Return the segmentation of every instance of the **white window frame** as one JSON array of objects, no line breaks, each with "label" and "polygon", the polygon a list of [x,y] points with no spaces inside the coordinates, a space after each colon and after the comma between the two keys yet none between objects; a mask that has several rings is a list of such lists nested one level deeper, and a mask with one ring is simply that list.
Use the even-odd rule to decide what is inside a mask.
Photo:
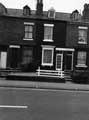
[{"label": "white window frame", "polygon": [[[78,54],[77,55],[77,63],[76,67],[87,67],[86,63],[84,64],[82,64],[78,63]],[[78,51],[78,53],[80,52],[85,52],[86,54],[86,60],[87,58],[87,52],[85,51]]]},{"label": "white window frame", "polygon": [[[72,55],[72,68],[71,68],[73,71],[73,61],[74,53],[75,49],[71,48],[56,48],[57,51],[61,51],[64,52],[65,51],[70,52],[68,51],[72,52],[71,57]],[[61,52],[61,54],[62,54],[62,53]]]},{"label": "white window frame", "polygon": [[84,41],[79,41],[79,30],[88,30],[88,27],[83,26],[79,26],[78,29],[78,43],[81,44],[87,44],[87,39],[86,37],[86,41],[82,42]]},{"label": "white window frame", "polygon": [[[26,22],[24,22],[24,27],[26,25],[31,26],[29,25],[33,26],[36,25],[34,23]],[[23,39],[24,40],[33,40],[33,38],[25,38],[25,35]],[[33,30],[32,33],[33,35]]]},{"label": "white window frame", "polygon": [[18,45],[9,45],[9,48],[20,48],[20,46]]},{"label": "white window frame", "polygon": [[[54,46],[46,46],[42,45],[42,66],[53,66],[53,62],[54,52]],[[44,63],[44,50],[52,50],[52,58],[51,63]]]},{"label": "white window frame", "polygon": [[53,30],[54,24],[44,24],[44,29],[46,25],[46,27],[52,27],[52,37],[51,35],[52,39],[45,39],[45,32],[44,35],[44,40],[42,41],[47,42],[53,42]]}]

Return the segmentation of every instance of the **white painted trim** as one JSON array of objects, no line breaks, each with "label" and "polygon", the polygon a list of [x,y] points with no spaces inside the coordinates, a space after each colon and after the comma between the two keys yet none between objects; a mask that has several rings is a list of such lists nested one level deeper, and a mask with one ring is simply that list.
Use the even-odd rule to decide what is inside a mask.
[{"label": "white painted trim", "polygon": [[24,22],[24,25],[34,25],[36,23]]},{"label": "white painted trim", "polygon": [[83,41],[85,42],[78,41],[79,44],[87,44],[87,42]]},{"label": "white painted trim", "polygon": [[54,24],[44,24],[44,26],[53,27],[54,27]]},{"label": "white painted trim", "polygon": [[71,51],[71,52],[76,50],[72,48],[56,48],[56,50],[61,51]]},{"label": "white painted trim", "polygon": [[47,42],[53,42],[53,40],[49,39],[45,39],[42,41]]},{"label": "white painted trim", "polygon": [[29,39],[24,38],[23,40],[33,41],[32,40],[34,39],[27,38]]},{"label": "white painted trim", "polygon": [[[53,62],[54,50],[54,46],[48,46],[50,47],[46,46],[43,45],[42,48],[42,66],[53,66]],[[43,61],[44,55],[43,57],[44,53],[44,50],[52,50],[52,58],[51,63],[44,63]]]},{"label": "white painted trim", "polygon": [[74,52],[72,52],[72,67],[71,65],[72,69],[73,71],[73,67],[74,57]]},{"label": "white painted trim", "polygon": [[41,45],[42,48],[49,48],[47,49],[51,48],[55,48],[55,46],[47,45]]},{"label": "white painted trim", "polygon": [[[62,70],[63,64],[63,53],[59,54],[56,54],[56,70],[61,70]],[[61,56],[61,68],[59,69],[57,67],[57,56],[61,55],[59,56]]]},{"label": "white painted trim", "polygon": [[9,45],[9,48],[20,48],[20,46],[18,45]]},{"label": "white painted trim", "polygon": [[88,66],[84,64],[77,64],[76,67],[82,67],[86,68]]},{"label": "white painted trim", "polygon": [[10,108],[23,109],[27,109],[29,107],[27,106],[19,106],[7,105],[0,105],[0,108]]},{"label": "white painted trim", "polygon": [[82,29],[86,29],[87,31],[88,27],[84,26],[80,26],[77,28]]}]

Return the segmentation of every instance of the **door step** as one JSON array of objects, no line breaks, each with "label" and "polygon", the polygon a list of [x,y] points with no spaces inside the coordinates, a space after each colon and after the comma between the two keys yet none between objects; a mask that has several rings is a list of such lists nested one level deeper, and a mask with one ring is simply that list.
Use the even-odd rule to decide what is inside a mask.
[{"label": "door step", "polygon": [[71,75],[71,71],[64,71],[64,77],[66,81],[72,81]]}]

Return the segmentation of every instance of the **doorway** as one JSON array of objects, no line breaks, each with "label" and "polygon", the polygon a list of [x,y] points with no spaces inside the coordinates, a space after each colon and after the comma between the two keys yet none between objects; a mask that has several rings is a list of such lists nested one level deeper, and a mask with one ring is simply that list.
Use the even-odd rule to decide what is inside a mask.
[{"label": "doorway", "polygon": [[19,49],[17,48],[10,48],[9,55],[10,53],[9,57],[10,55],[9,66],[9,67],[14,68],[18,67],[18,63],[20,55],[19,57]]},{"label": "doorway", "polygon": [[72,60],[72,54],[66,54],[65,57],[65,70],[69,70],[68,71],[72,70],[72,63],[73,65]]}]

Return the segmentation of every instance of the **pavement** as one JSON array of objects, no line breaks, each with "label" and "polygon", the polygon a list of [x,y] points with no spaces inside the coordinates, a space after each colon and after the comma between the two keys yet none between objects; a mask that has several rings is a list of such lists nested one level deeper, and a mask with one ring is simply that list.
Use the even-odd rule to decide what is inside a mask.
[{"label": "pavement", "polygon": [[6,80],[2,78],[0,78],[0,87],[8,87],[23,88],[28,88],[43,89],[47,89],[51,90],[49,89],[56,90],[67,90],[82,91],[89,91],[89,85],[87,84],[76,84],[71,82],[61,83],[56,83],[52,82],[54,83],[48,82],[40,82],[36,81],[38,82],[27,81],[23,81],[19,80],[21,81],[17,80]]}]

